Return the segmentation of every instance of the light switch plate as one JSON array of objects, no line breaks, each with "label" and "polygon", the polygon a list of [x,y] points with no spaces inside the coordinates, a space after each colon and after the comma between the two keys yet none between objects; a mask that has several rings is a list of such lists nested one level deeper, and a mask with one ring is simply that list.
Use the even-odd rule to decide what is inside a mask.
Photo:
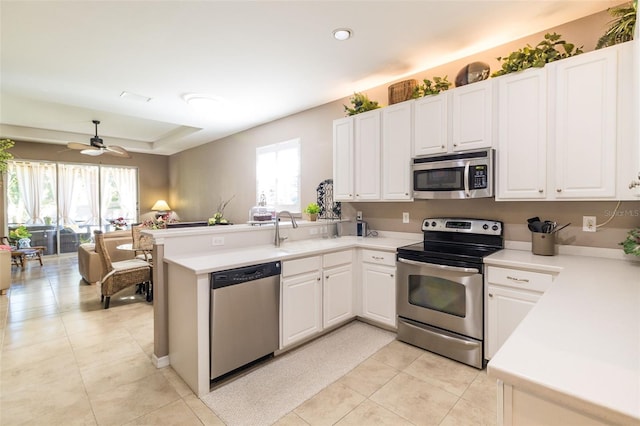
[{"label": "light switch plate", "polygon": [[362,217],[362,213],[361,211],[357,211],[356,214],[356,219],[360,221],[362,220],[363,216]]},{"label": "light switch plate", "polygon": [[402,221],[405,224],[410,222],[410,219],[409,212],[403,212]]}]

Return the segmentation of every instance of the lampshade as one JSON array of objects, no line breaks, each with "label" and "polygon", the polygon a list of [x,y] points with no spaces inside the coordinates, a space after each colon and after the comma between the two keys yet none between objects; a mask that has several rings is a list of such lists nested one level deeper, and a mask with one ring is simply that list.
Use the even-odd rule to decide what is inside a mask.
[{"label": "lampshade", "polygon": [[165,200],[157,200],[150,210],[155,211],[170,211],[171,209]]}]

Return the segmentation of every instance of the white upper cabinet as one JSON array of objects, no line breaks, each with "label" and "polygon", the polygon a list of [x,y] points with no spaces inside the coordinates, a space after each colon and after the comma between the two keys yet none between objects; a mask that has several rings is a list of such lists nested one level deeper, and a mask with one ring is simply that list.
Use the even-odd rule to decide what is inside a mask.
[{"label": "white upper cabinet", "polygon": [[354,155],[353,132],[353,120],[349,117],[333,121],[333,165],[334,199],[338,201],[346,201],[353,200],[354,196]]},{"label": "white upper cabinet", "polygon": [[354,117],[355,173],[355,201],[366,201],[379,200],[381,197],[381,182],[380,163],[381,141],[381,112],[379,109],[359,114]]},{"label": "white upper cabinet", "polygon": [[382,118],[382,199],[386,200],[403,201],[412,199],[411,164],[411,148],[413,136],[413,102],[403,102],[383,109]]},{"label": "white upper cabinet", "polygon": [[548,65],[552,80],[555,84],[550,88],[555,98],[555,112],[553,108],[554,128],[551,142],[555,151],[554,183],[555,199],[603,198],[615,197],[617,132],[618,49],[614,47],[592,52],[552,63]]},{"label": "white upper cabinet", "polygon": [[449,94],[445,92],[436,95],[432,95],[424,97],[415,101],[414,108],[414,141],[413,152],[414,156],[422,156],[447,152],[449,143],[449,132],[448,128],[449,122]]},{"label": "white upper cabinet", "polygon": [[630,154],[638,151],[638,142],[631,124],[637,121],[637,108],[628,89],[633,85],[632,51],[630,42],[583,54],[551,63],[538,70],[529,70],[496,78],[497,98],[497,200],[587,200],[634,199],[633,191],[628,189],[630,176],[634,167]]},{"label": "white upper cabinet", "polygon": [[452,131],[451,138],[453,151],[460,151],[492,147],[492,93],[493,81],[490,79],[456,88],[451,91],[452,113]]},{"label": "white upper cabinet", "polygon": [[547,159],[547,71],[543,68],[529,70],[500,77],[497,81],[498,100],[497,107],[498,142],[497,157],[497,199],[542,199],[546,198]]}]

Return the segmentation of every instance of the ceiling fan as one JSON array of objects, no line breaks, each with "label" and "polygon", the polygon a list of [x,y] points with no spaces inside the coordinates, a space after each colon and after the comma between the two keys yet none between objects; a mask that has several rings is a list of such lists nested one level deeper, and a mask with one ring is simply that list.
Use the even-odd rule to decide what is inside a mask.
[{"label": "ceiling fan", "polygon": [[107,154],[119,157],[127,158],[131,158],[130,154],[122,147],[113,145],[107,146],[103,143],[103,139],[98,136],[97,128],[100,121],[96,120],[92,120],[95,126],[95,136],[90,139],[90,144],[86,144],[74,142],[70,142],[66,145],[69,149],[80,150],[82,154],[93,156],[98,156],[103,154]]}]

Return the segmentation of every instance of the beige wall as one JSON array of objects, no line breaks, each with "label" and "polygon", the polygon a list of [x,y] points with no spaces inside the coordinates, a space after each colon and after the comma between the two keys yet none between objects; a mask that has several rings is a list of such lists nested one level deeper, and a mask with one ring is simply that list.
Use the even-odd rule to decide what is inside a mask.
[{"label": "beige wall", "polygon": [[[298,137],[302,138],[302,205],[314,200],[316,186],[323,180],[332,176],[332,120],[344,116],[343,105],[349,102],[345,98],[223,139],[173,156],[170,161],[171,177],[171,202],[184,218],[199,219],[209,217],[215,210],[220,198],[235,197],[226,210],[227,217],[238,224],[246,221],[249,209],[255,202],[255,147]],[[640,226],[640,202],[623,202],[615,219],[596,233],[581,232],[582,215],[595,215],[600,224],[612,216],[616,202],[499,202],[488,200],[435,201],[418,201],[411,203],[361,203],[344,204],[346,215],[353,215],[356,209],[361,211],[374,229],[384,230],[420,232],[420,219],[429,216],[470,216],[492,218],[504,221],[506,237],[512,240],[528,241],[530,237],[525,225],[527,218],[534,216],[574,225],[561,232],[562,242],[569,244],[615,248],[631,227]],[[489,63],[493,71],[499,69],[498,56],[504,56],[527,44],[534,45],[543,39],[545,32],[556,32],[569,42],[584,46],[585,51],[593,50],[598,37],[604,32],[611,18],[607,11],[599,13],[461,60],[443,65],[402,79],[415,78],[419,81],[436,76],[448,76],[450,81],[454,81],[458,71],[469,62],[480,60]],[[371,99],[387,104],[387,84],[366,92]],[[407,225],[400,223],[403,211],[410,212],[411,223]]]},{"label": "beige wall", "polygon": [[[105,155],[94,157],[83,155],[76,151],[67,149],[65,145],[56,145],[16,141],[16,145],[10,150],[16,160],[40,160],[60,162],[131,166],[139,167],[139,207],[141,216],[150,212],[150,208],[157,199],[168,199],[169,176],[168,171],[169,158],[165,156],[131,153],[132,158],[128,159]],[[2,223],[5,223],[4,197],[2,196],[0,212]]]}]

